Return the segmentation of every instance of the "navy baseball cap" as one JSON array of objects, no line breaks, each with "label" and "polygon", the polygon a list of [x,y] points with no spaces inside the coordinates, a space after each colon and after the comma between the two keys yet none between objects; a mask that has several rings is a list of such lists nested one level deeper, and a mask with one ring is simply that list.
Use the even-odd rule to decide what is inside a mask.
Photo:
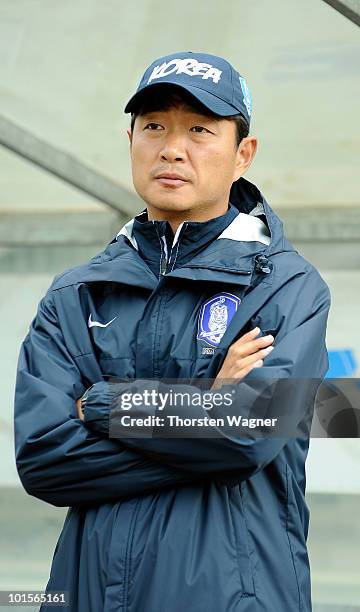
[{"label": "navy baseball cap", "polygon": [[228,61],[218,56],[210,54],[188,51],[176,53],[158,58],[147,68],[140,82],[135,94],[131,97],[126,106],[124,112],[129,113],[133,111],[139,98],[143,96],[144,92],[164,83],[176,85],[186,90],[196,98],[211,111],[220,116],[226,116],[241,114],[249,126],[252,112],[252,97],[244,77],[240,75]]}]

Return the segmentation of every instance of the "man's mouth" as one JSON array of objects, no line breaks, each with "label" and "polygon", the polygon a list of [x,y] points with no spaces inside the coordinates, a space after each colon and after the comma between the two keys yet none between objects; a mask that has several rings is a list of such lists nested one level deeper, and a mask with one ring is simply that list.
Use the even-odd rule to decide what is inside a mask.
[{"label": "man's mouth", "polygon": [[171,172],[160,172],[155,178],[165,186],[176,187],[181,186],[189,182],[187,178],[183,175],[179,173]]}]

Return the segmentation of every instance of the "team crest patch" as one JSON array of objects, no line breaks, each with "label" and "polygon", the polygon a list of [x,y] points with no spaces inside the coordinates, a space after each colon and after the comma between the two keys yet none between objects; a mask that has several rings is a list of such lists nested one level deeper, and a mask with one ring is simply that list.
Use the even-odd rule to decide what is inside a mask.
[{"label": "team crest patch", "polygon": [[226,292],[223,292],[207,300],[202,306],[200,311],[197,338],[204,341],[212,346],[218,346],[223,336],[241,301],[238,297]]}]

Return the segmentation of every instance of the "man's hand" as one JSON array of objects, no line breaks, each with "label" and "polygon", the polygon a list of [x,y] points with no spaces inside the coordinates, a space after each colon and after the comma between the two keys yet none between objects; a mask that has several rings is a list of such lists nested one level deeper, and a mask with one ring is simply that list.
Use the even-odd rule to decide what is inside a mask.
[{"label": "man's hand", "polygon": [[263,358],[272,351],[274,347],[270,346],[275,338],[271,335],[265,336],[255,339],[259,332],[259,327],[252,330],[241,337],[229,347],[226,357],[220,370],[211,388],[214,389],[220,388],[227,378],[228,382],[232,379],[239,380],[243,378],[255,367],[262,367],[263,363]]},{"label": "man's hand", "polygon": [[78,417],[79,418],[82,420],[84,420],[84,416],[81,409],[81,398],[79,398],[76,402]]}]

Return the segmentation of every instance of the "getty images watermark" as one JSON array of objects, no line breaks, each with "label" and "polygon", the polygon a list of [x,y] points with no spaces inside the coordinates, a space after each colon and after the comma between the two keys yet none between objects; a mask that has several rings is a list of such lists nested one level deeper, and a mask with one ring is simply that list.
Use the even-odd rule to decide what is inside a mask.
[{"label": "getty images watermark", "polygon": [[[230,408],[233,404],[235,389],[223,393],[219,392],[181,391],[175,390],[170,387],[166,392],[147,388],[137,392],[124,392],[119,395],[116,417],[122,427],[128,428],[155,427],[166,427],[166,420],[169,426],[176,428],[183,427],[187,428],[202,427],[224,427],[226,421],[229,427],[244,427],[252,429],[259,427],[275,427],[278,419],[274,418],[249,418],[236,414],[227,414],[223,417],[213,417],[209,414],[198,416],[186,416],[179,414],[166,414],[159,416],[163,412],[173,408],[185,409],[190,407],[194,409],[198,408],[210,413],[214,407]],[[154,409],[157,414],[150,414],[146,416],[133,416],[129,414],[121,414],[121,411],[131,411],[136,412],[137,408]]]},{"label": "getty images watermark", "polygon": [[[287,437],[307,435],[311,422],[311,410],[320,380],[307,380],[281,379],[273,380],[255,379],[242,384],[235,380],[223,381],[220,388],[213,388],[213,379],[139,380],[117,382],[116,378],[106,381],[113,384],[106,386],[106,396],[109,402],[109,438],[138,437],[232,437],[246,436],[259,437],[270,436]],[[98,418],[99,410],[104,401],[101,388],[98,397],[93,395],[91,400],[94,411],[94,418]],[[86,401],[87,419],[91,419],[91,407]]]},{"label": "getty images watermark", "polygon": [[109,438],[138,437],[255,437],[278,437],[282,438],[315,437],[330,438],[360,437],[360,379],[279,378],[248,378],[243,382],[232,380],[225,381],[220,389],[212,389],[213,379],[123,380],[108,377],[104,382],[109,405],[104,407],[104,394],[102,389],[91,398],[90,405],[86,404],[88,416],[91,420],[91,403],[94,409],[94,418],[98,418],[99,408],[109,410]]}]

